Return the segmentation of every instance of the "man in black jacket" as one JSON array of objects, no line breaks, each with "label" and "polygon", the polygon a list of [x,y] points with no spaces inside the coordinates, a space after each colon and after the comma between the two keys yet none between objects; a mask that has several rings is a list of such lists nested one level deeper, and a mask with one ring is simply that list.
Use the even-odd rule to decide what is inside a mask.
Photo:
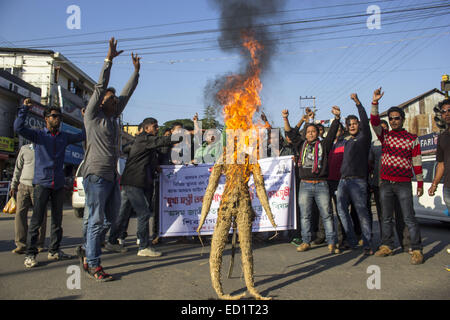
[{"label": "man in black jacket", "polygon": [[371,135],[367,113],[355,93],[352,93],[351,98],[355,103],[359,114],[360,122],[356,116],[351,115],[346,118],[346,124],[349,135],[345,139],[345,143],[344,154],[341,169],[341,178],[339,182],[337,193],[337,210],[346,234],[350,247],[356,247],[357,242],[349,212],[350,201],[354,206],[360,223],[362,234],[364,252],[367,256],[373,254],[371,234],[372,232],[372,218],[369,214],[367,207],[367,191],[368,163],[369,152],[371,143]]},{"label": "man in black jacket", "polygon": [[305,138],[300,136],[297,129],[291,130],[288,119],[289,114],[287,110],[282,110],[282,115],[284,119],[285,131],[294,144],[298,144],[300,148],[298,163],[298,176],[300,180],[298,199],[300,209],[301,223],[301,230],[303,243],[296,250],[300,252],[309,250],[312,236],[312,223],[311,219],[314,200],[318,207],[321,216],[323,220],[329,252],[332,253],[340,253],[336,246],[336,236],[334,228],[333,218],[329,211],[329,205],[330,201],[327,181],[328,173],[328,154],[331,148],[337,132],[340,118],[340,109],[334,105],[331,112],[335,115],[335,119],[332,123],[326,138],[321,141],[319,139],[319,129],[315,125],[310,123],[305,126]]},{"label": "man in black jacket", "polygon": [[137,136],[131,148],[121,180],[122,189],[121,196],[121,205],[118,222],[115,227],[111,231],[108,244],[106,248],[113,251],[124,252],[124,248],[118,244],[118,238],[123,232],[122,220],[126,220],[127,215],[125,214],[127,206],[131,205],[136,213],[138,222],[137,231],[137,237],[139,241],[139,247],[138,256],[157,257],[163,255],[153,249],[149,237],[149,219],[154,213],[149,208],[149,204],[145,193],[146,183],[146,166],[149,165],[157,166],[157,149],[164,146],[169,146],[180,141],[171,142],[171,136],[165,137],[158,137],[158,123],[156,119],[152,118],[145,118],[142,124],[143,132]]}]

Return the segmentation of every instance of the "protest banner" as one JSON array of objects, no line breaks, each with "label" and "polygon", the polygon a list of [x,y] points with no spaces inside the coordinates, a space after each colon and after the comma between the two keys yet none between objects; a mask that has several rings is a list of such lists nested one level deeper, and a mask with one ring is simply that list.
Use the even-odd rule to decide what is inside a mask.
[{"label": "protest banner", "polygon": [[[212,163],[186,166],[180,165],[162,166],[162,172],[160,176],[160,214],[159,230],[161,237],[198,235],[196,231],[200,218],[203,199],[208,183]],[[292,156],[283,156],[285,157],[267,158],[259,160],[271,209],[277,226],[276,231],[296,229],[296,202],[295,179]],[[257,197],[252,175],[249,181],[249,188],[252,205],[256,215],[253,225],[252,232],[258,232],[275,231]],[[217,218],[217,214],[225,183],[225,176],[222,176],[213,198],[211,208],[201,231],[201,235],[209,235],[213,233]]]}]

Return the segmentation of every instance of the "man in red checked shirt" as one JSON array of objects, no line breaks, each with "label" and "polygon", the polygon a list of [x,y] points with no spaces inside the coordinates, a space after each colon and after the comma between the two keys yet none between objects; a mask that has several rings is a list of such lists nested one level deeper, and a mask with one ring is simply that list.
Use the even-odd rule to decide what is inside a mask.
[{"label": "man in red checked shirt", "polygon": [[380,88],[374,91],[373,98],[371,116],[371,124],[382,145],[380,196],[382,200],[382,244],[375,255],[381,257],[392,255],[394,244],[394,224],[393,217],[395,196],[400,203],[401,211],[410,234],[412,251],[410,263],[415,265],[423,263],[423,259],[421,238],[418,221],[416,220],[413,205],[413,199],[411,179],[413,175],[413,169],[417,179],[417,197],[423,196],[423,186],[422,163],[420,144],[417,136],[408,132],[402,127],[405,119],[405,114],[403,110],[397,107],[393,107],[388,110],[389,123],[392,129],[391,131],[384,130],[380,124],[380,119],[378,111],[378,102],[384,94]]}]

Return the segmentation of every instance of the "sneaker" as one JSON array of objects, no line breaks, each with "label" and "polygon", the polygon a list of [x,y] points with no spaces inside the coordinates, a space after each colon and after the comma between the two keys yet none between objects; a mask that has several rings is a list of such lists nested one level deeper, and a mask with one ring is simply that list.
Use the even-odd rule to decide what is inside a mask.
[{"label": "sneaker", "polygon": [[159,257],[163,254],[160,252],[156,251],[152,248],[150,247],[148,247],[144,249],[138,251],[137,255],[139,256],[148,257]]},{"label": "sneaker", "polygon": [[112,244],[108,242],[107,242],[105,246],[106,249],[110,251],[121,253],[123,253],[127,252],[127,250],[123,245],[117,244]]},{"label": "sneaker", "polygon": [[94,279],[98,282],[105,282],[114,280],[112,276],[108,274],[103,270],[102,266],[97,266],[99,267],[89,268],[87,273],[90,278]]},{"label": "sneaker", "polygon": [[25,259],[24,264],[26,268],[31,268],[36,266],[37,264],[37,260],[36,262],[35,256],[26,256]]},{"label": "sneaker", "polygon": [[68,260],[73,258],[73,256],[65,253],[61,250],[58,251],[53,253],[49,252],[48,255],[48,259],[51,260]]},{"label": "sneaker", "polygon": [[334,254],[338,254],[340,253],[340,249],[336,247],[337,246],[333,244],[329,244],[328,247],[328,249],[329,253]]},{"label": "sneaker", "polygon": [[12,253],[18,254],[22,254],[26,253],[26,248],[24,247],[16,247],[13,251],[12,249]]},{"label": "sneaker", "polygon": [[124,246],[125,240],[124,239],[120,239],[119,237],[118,241],[119,245]]},{"label": "sneaker", "polygon": [[290,243],[298,247],[299,246],[302,244],[302,240],[299,238],[293,238],[291,242]]},{"label": "sneaker", "polygon": [[383,257],[388,256],[393,254],[393,252],[388,246],[384,245],[380,246],[379,250],[375,252],[375,256],[379,257]]},{"label": "sneaker", "polygon": [[413,250],[410,261],[411,264],[415,265],[422,264],[424,260],[424,257],[421,251],[422,250]]},{"label": "sneaker", "polygon": [[140,243],[140,239],[137,239],[136,242],[137,245],[141,244]]},{"label": "sneaker", "polygon": [[299,252],[303,252],[309,250],[311,246],[309,245],[311,244],[306,243],[302,243],[298,248],[297,246],[297,251]]}]

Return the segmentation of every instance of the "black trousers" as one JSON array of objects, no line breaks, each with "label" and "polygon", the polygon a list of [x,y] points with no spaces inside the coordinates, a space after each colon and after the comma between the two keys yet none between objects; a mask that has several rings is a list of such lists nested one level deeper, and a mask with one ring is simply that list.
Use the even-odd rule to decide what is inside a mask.
[{"label": "black trousers", "polygon": [[51,207],[51,227],[49,253],[56,253],[59,249],[63,233],[62,224],[63,212],[64,188],[56,189],[58,190],[44,187],[40,185],[34,185],[34,204],[33,211],[28,232],[27,243],[27,255],[35,255],[38,253],[37,244],[39,236],[39,229],[43,222],[44,217],[47,213],[47,206],[50,201]]}]

